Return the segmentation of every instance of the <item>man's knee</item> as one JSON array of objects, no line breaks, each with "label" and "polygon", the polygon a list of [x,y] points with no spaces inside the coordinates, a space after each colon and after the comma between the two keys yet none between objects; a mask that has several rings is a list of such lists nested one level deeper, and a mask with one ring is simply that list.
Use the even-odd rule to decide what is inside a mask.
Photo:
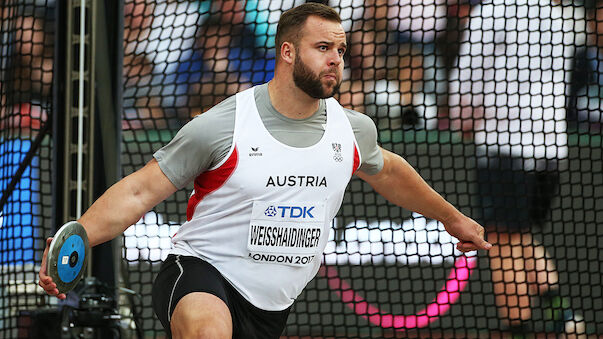
[{"label": "man's knee", "polygon": [[187,295],[180,300],[175,308],[171,318],[170,325],[173,338],[177,339],[182,338],[216,339],[232,338],[232,321],[229,309],[223,301],[216,296],[206,293],[193,293]]}]

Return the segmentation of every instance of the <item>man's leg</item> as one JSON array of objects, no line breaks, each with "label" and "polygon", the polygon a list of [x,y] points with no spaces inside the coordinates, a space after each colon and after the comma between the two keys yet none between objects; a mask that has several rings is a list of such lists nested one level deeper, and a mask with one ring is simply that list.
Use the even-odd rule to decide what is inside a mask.
[{"label": "man's leg", "polygon": [[489,252],[490,262],[495,300],[500,317],[506,320],[510,326],[518,326],[523,321],[531,319],[530,297],[528,289],[528,281],[525,269],[525,264],[523,256],[522,233],[490,232],[487,239],[494,245]]},{"label": "man's leg", "polygon": [[162,265],[159,273],[155,279],[153,286],[153,308],[158,318],[161,322],[169,338],[232,338],[233,328],[233,322],[223,278],[215,268],[206,262],[195,257],[176,255],[169,255]]},{"label": "man's leg", "polygon": [[232,338],[232,320],[229,308],[221,299],[211,294],[202,292],[186,294],[177,304],[173,312],[170,323],[172,335],[174,339],[187,338],[210,339],[228,339]]},{"label": "man's leg", "polygon": [[491,262],[492,276],[496,298],[496,303],[499,308],[501,317],[508,318],[512,324],[518,321],[529,320],[531,316],[530,305],[530,297],[544,294],[550,290],[556,290],[558,286],[558,275],[553,262],[549,257],[543,245],[534,240],[530,233],[501,233],[491,232],[488,237],[494,244],[493,250],[489,252]]},{"label": "man's leg", "polygon": [[525,269],[528,274],[528,282],[530,286],[530,294],[535,295],[541,295],[545,294],[551,290],[557,291],[559,287],[558,282],[559,278],[553,260],[547,252],[544,246],[535,240],[534,241],[530,235],[530,246],[524,246]]}]

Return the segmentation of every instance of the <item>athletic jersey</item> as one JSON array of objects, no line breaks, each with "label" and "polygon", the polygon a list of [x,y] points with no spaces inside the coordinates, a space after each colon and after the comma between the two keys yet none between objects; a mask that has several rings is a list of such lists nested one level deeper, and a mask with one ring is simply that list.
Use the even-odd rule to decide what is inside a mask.
[{"label": "athletic jersey", "polygon": [[320,256],[326,245],[331,221],[339,210],[347,184],[360,165],[361,160],[352,127],[342,107],[333,99],[326,99],[327,120],[322,138],[310,147],[291,147],[275,139],[265,127],[258,111],[253,88],[236,95],[236,115],[232,144],[229,153],[217,167],[203,173],[195,179],[195,188],[187,207],[187,219],[173,239],[173,254],[197,256],[210,263],[248,300],[257,307],[266,310],[282,310],[289,307],[317,272],[320,265]]},{"label": "athletic jersey", "polygon": [[[174,185],[180,189],[186,187],[201,173],[215,167],[222,162],[231,149],[235,120],[235,111],[236,103],[235,96],[231,96],[204,113],[197,116],[180,129],[175,137],[166,145],[156,152],[154,156],[157,160],[161,169]],[[318,109],[313,115],[305,119],[293,119],[283,116],[271,104],[267,83],[256,87],[254,93],[257,107],[265,127],[276,140],[293,147],[308,147],[313,145],[322,138],[326,121],[326,107],[325,100],[320,100]],[[374,123],[368,115],[344,108],[357,140],[362,161],[359,171],[372,175],[378,173],[383,165],[382,154],[377,144],[377,131]]]}]

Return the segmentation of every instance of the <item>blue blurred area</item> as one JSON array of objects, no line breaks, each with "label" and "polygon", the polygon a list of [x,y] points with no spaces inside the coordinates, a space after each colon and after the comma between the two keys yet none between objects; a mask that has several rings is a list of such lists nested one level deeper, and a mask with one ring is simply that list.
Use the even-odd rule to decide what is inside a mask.
[{"label": "blue blurred area", "polygon": [[274,55],[268,55],[265,57],[259,56],[258,53],[254,53],[254,49],[250,47],[235,47],[230,49],[229,56],[229,69],[234,72],[238,72],[240,75],[241,82],[250,82],[254,85],[262,84],[272,79],[274,74],[274,68],[275,62]]},{"label": "blue blurred area", "polygon": [[[37,233],[34,227],[34,216],[39,214],[40,192],[39,157],[35,156],[27,168],[8,201],[2,209],[0,217],[0,265],[34,263],[34,238]],[[4,194],[12,178],[31,146],[31,140],[11,139],[0,141],[0,191]]]},{"label": "blue blurred area", "polygon": [[[275,62],[274,51],[274,38],[276,34],[276,22],[269,23],[270,13],[269,9],[259,10],[257,1],[247,1],[245,8],[245,21],[237,34],[233,34],[233,40],[229,43],[228,62],[228,73],[237,74],[239,83],[251,83],[255,85],[263,84],[273,78]],[[195,48],[182,52],[175,74],[167,74],[164,83],[175,83],[175,95],[185,94],[189,85],[201,82],[203,78],[212,72],[203,61],[204,46],[196,46]],[[208,24],[208,16],[211,11],[210,1],[200,1],[198,10],[201,16],[199,21],[206,25]]]},{"label": "blue blurred area", "polygon": [[[246,38],[245,33],[250,33],[249,31],[243,30],[244,35],[239,37],[230,44],[228,55],[228,69],[229,73],[238,74],[238,82],[242,83],[249,82],[255,85],[262,84],[272,79],[274,74],[274,69],[275,63],[273,51],[265,52],[253,45],[254,40]],[[182,57],[177,69],[175,82],[177,87],[176,94],[184,94],[188,85],[201,82],[205,74],[213,72],[207,68],[203,61],[203,49],[199,48],[183,53]]]}]

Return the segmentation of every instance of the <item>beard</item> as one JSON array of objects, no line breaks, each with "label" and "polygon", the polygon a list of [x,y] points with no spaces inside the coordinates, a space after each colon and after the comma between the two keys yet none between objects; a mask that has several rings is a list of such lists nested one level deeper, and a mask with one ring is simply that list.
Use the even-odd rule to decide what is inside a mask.
[{"label": "beard", "polygon": [[[337,69],[321,72],[317,75],[302,61],[298,51],[296,51],[297,56],[294,63],[293,78],[295,85],[311,97],[317,99],[324,99],[332,97],[339,89],[341,84],[341,80]],[[321,78],[323,75],[328,73],[332,73],[336,74],[335,85],[329,90],[328,88],[324,88]]]}]

